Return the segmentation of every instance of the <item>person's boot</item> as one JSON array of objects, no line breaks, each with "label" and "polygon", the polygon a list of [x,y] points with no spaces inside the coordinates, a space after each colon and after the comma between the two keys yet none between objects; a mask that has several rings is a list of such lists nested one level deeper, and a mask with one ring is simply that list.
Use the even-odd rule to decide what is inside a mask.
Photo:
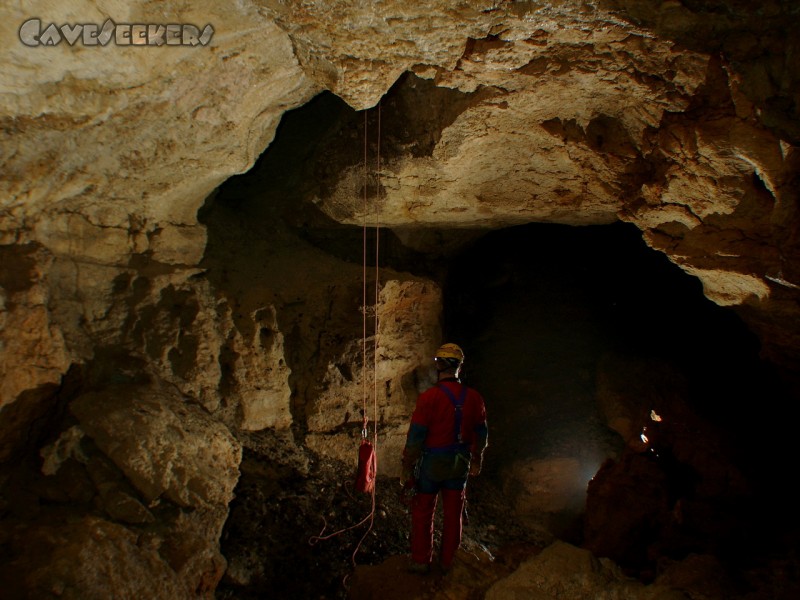
[{"label": "person's boot", "polygon": [[420,563],[412,561],[409,566],[408,569],[409,572],[422,575],[430,573],[431,567],[429,563]]}]

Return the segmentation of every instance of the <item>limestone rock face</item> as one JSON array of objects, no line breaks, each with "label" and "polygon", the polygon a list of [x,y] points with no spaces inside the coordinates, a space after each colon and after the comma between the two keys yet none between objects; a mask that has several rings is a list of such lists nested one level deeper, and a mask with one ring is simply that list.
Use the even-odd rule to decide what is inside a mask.
[{"label": "limestone rock face", "polygon": [[[8,137],[4,144],[3,239],[34,239],[43,238],[54,252],[101,263],[125,263],[129,254],[150,251],[162,262],[191,264],[202,254],[203,230],[197,227],[195,214],[201,200],[230,174],[247,169],[271,139],[282,111],[313,96],[316,87],[302,72],[286,35],[251,2],[223,9],[211,1],[188,9],[166,5],[155,13],[143,5],[115,5],[112,15],[92,1],[77,0],[54,7],[44,2],[3,8],[3,38],[12,42],[4,45],[3,110]],[[86,46],[81,43],[32,48],[19,41],[18,28],[33,16],[47,24],[104,23],[108,17],[119,23],[191,23],[203,27],[210,22],[217,31],[209,46]],[[191,153],[202,146],[202,161],[188,160]]]},{"label": "limestone rock face", "polygon": [[[195,265],[204,254],[205,229],[197,224],[196,211],[210,191],[231,174],[247,169],[271,139],[283,111],[310,98],[318,88],[301,71],[287,36],[252,5],[221,11],[212,3],[187,10],[165,6],[155,15],[143,6],[117,6],[112,16],[92,2],[78,1],[54,7],[45,3],[3,8],[3,38],[15,41],[3,47],[2,110],[4,121],[2,203],[3,274],[15,278],[11,263],[29,264],[28,285],[4,280],[1,349],[9,375],[4,377],[0,407],[11,403],[24,391],[57,382],[71,364],[92,360],[98,348],[131,343],[126,334],[143,337],[150,361],[210,408],[219,403],[219,341],[199,340],[194,333],[169,329],[195,317],[208,323],[211,316],[192,303],[183,315],[160,315],[161,321],[145,335],[136,304],[152,290],[156,317],[169,301],[182,302],[186,297],[185,278],[197,272],[178,268],[177,275],[142,273],[132,264],[145,256],[159,265]],[[216,40],[208,46],[139,48],[111,43],[103,46],[69,45],[65,40],[54,46],[32,48],[21,43],[18,29],[33,16],[48,24],[102,23],[110,16],[118,23],[214,23]],[[267,365],[243,352],[239,363],[263,370],[271,382],[260,389],[241,387],[243,427],[287,426],[289,419],[285,368],[267,358]],[[203,145],[203,161],[192,160],[185,150]],[[198,301],[216,314],[213,302]],[[159,283],[172,287],[161,294]],[[280,352],[280,335],[273,341]],[[235,333],[229,343],[238,344]]]},{"label": "limestone rock face", "polygon": [[[653,32],[616,19],[610,13],[574,14],[560,14],[533,11],[520,20],[510,15],[485,38],[468,41],[455,69],[417,65],[382,106],[381,169],[369,184],[380,190],[380,218],[392,228],[427,227],[495,228],[535,221],[578,225],[628,221],[642,229],[645,240],[703,283],[706,295],[719,305],[736,307],[763,339],[765,356],[791,367],[797,331],[780,326],[791,310],[788,299],[796,293],[797,231],[796,137],[790,130],[770,127],[753,101],[752,80],[699,44],[654,36]],[[329,182],[312,195],[313,202],[337,221],[357,223],[365,216],[352,191],[360,186],[361,166],[353,159],[327,175]],[[347,148],[333,145],[323,152],[326,158],[347,153]],[[445,100],[441,87],[455,90]],[[670,16],[693,22],[690,14]],[[738,34],[729,31],[731,45]],[[436,87],[417,78],[429,78]]]},{"label": "limestone rock face", "polygon": [[[121,525],[95,518],[86,518],[77,522],[60,524],[27,532],[26,555],[15,564],[3,565],[5,592],[11,597],[58,597],[76,600],[80,598],[143,597],[166,600],[196,597],[160,557],[157,548]],[[28,572],[21,566],[34,563],[36,568]],[[12,575],[9,570],[15,568],[16,572]]]},{"label": "limestone rock face", "polygon": [[219,539],[238,478],[242,447],[229,430],[200,407],[181,397],[174,389],[142,385],[122,385],[79,395],[71,404],[71,411],[79,421],[41,449],[42,467],[38,475],[18,468],[3,491],[5,518],[0,531],[10,557],[1,575],[4,582],[14,581],[12,598],[51,594],[74,598],[113,596],[167,598],[212,597],[227,563],[219,551]]},{"label": "limestone rock face", "polygon": [[[47,316],[57,322],[62,346],[69,347],[71,362],[91,362],[94,376],[102,382],[108,379],[135,380],[144,373],[172,384],[210,411],[221,409],[223,395],[231,427],[252,430],[268,427],[286,427],[290,423],[288,369],[284,360],[283,337],[276,324],[274,307],[262,303],[249,314],[237,316],[228,302],[217,297],[198,269],[170,268],[144,260],[140,266],[124,268],[107,265],[85,265],[67,258],[56,258],[50,262],[47,274],[50,293]],[[36,372],[42,377],[47,371],[41,369]]]},{"label": "limestone rock face", "polygon": [[269,5],[263,10],[289,35],[304,70],[323,86],[344,99],[354,108],[361,109],[373,106],[401,74],[416,65],[440,65],[448,70],[456,67],[467,39],[484,37],[498,21],[496,13],[497,3],[487,0],[472,0],[455,5],[434,0],[426,0],[412,5],[396,0],[378,4],[363,4],[356,2],[337,4],[317,3],[310,5],[294,1]]},{"label": "limestone rock face", "polygon": [[[681,112],[705,77],[708,59],[698,54],[673,52],[670,44],[649,40],[621,26],[598,27],[588,36],[577,33],[589,24],[574,22],[575,29],[563,29],[563,23],[547,20],[510,21],[501,35],[468,43],[455,71],[418,71],[421,76],[431,77],[436,84],[465,92],[459,112],[436,114],[434,142],[424,149],[421,143],[386,160],[380,179],[385,194],[380,217],[389,225],[425,224],[430,225],[501,227],[532,221],[577,224],[606,223],[618,219],[625,188],[644,164],[642,150],[648,129],[658,126],[665,112]],[[358,170],[342,173],[340,188],[323,202],[323,208],[337,220],[357,220],[361,215],[348,215],[348,197]],[[396,109],[407,109],[406,120],[426,103],[418,99],[418,106],[407,102]],[[651,72],[650,79],[633,80],[624,70]],[[408,85],[420,87],[419,95],[433,94],[432,87],[409,81]],[[620,64],[604,62],[604,53],[615,53]],[[671,81],[662,73],[671,69]]]},{"label": "limestone rock face", "polygon": [[1,367],[0,396],[0,408],[12,402],[23,392],[58,382],[69,365],[69,354],[65,343],[63,331],[53,322],[53,317],[48,309],[51,287],[47,277],[52,258],[48,252],[36,244],[0,246],[0,249],[0,318],[0,329],[5,333],[0,350]]},{"label": "limestone rock face", "polygon": [[137,488],[147,503],[151,503],[163,495],[181,507],[201,507],[208,504],[226,506],[230,502],[238,476],[238,465],[241,459],[241,447],[224,425],[211,419],[198,407],[184,403],[158,390],[125,386],[127,387],[82,395],[71,404],[71,410],[77,417],[81,427]]},{"label": "limestone rock face", "polygon": [[[712,587],[714,593],[726,590],[726,583],[719,580],[712,585],[698,578],[689,586],[672,585],[676,580],[646,586],[625,576],[611,561],[596,558],[587,551],[562,542],[556,542],[546,548],[538,555],[530,559],[511,575],[493,585],[486,594],[487,600],[497,600],[516,597],[565,599],[611,598],[681,600],[691,597],[692,593],[705,593]],[[721,573],[713,563],[706,563],[701,570],[710,577],[719,577]],[[699,567],[702,561],[695,561]]]},{"label": "limestone rock face", "polygon": [[[377,428],[379,442],[377,456],[383,475],[399,476],[401,455],[409,422],[418,394],[435,381],[433,374],[420,365],[430,365],[440,336],[441,292],[433,282],[388,280],[381,288],[377,308],[379,322],[377,336],[364,340],[353,340],[348,347],[348,351],[329,364],[320,394],[309,407],[307,446],[323,454],[352,464],[356,456],[358,444],[356,436],[361,430],[364,409],[368,420],[368,435],[371,440]],[[366,365],[362,357],[363,344],[367,344]],[[349,365],[362,366],[352,373]]]}]

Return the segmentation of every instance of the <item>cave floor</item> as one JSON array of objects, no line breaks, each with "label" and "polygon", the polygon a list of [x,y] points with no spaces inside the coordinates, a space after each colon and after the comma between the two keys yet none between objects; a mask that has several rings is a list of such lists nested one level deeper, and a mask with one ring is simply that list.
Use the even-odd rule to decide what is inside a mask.
[{"label": "cave floor", "polygon": [[[398,479],[378,475],[375,510],[371,528],[365,519],[371,512],[372,496],[354,491],[355,467],[309,454],[290,444],[272,444],[268,451],[246,449],[241,466],[241,476],[221,540],[221,548],[229,566],[215,593],[218,600],[260,600],[264,598],[306,598],[334,600],[401,599],[433,600],[442,599],[476,600],[484,598],[489,588],[515,571],[522,563],[547,547],[554,539],[522,523],[498,485],[496,474],[490,471],[470,480],[468,491],[468,517],[462,542],[451,572],[444,574],[435,564],[431,573],[424,576],[408,573],[410,516],[409,499],[402,497]],[[795,562],[787,558],[773,559],[751,569],[747,575],[750,591],[739,597],[751,600],[794,598],[800,589]],[[441,511],[436,512],[437,535],[441,528]],[[706,592],[707,584],[696,582]]]},{"label": "cave floor", "polygon": [[[436,568],[426,577],[406,572],[409,559],[410,498],[401,496],[398,479],[378,476],[374,517],[371,529],[368,521],[355,527],[371,513],[371,495],[354,491],[355,469],[326,459],[310,459],[307,474],[280,464],[263,455],[246,450],[242,465],[242,476],[222,539],[222,550],[230,565],[215,595],[219,600],[251,600],[268,597],[347,599],[372,598],[396,599],[435,597],[454,593],[461,598],[481,598],[494,582],[512,572],[523,561],[549,543],[547,536],[534,534],[512,518],[512,510],[491,475],[472,478],[468,490],[468,521],[453,569],[446,575]],[[437,508],[437,548],[442,512]]]}]

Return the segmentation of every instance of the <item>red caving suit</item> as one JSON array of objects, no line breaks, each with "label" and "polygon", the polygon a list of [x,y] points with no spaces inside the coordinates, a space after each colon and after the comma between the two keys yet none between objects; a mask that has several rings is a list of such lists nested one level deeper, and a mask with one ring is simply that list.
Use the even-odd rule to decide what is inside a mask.
[{"label": "red caving suit", "polygon": [[465,490],[471,462],[476,461],[479,466],[488,441],[488,432],[484,399],[479,392],[461,383],[455,378],[446,378],[419,395],[412,417],[403,454],[403,482],[408,481],[414,476],[416,492],[412,502],[411,552],[413,563],[431,564],[433,551],[434,515],[438,495],[441,491],[443,505],[443,520],[441,564],[445,569],[450,567],[462,536],[462,517],[465,500]]}]

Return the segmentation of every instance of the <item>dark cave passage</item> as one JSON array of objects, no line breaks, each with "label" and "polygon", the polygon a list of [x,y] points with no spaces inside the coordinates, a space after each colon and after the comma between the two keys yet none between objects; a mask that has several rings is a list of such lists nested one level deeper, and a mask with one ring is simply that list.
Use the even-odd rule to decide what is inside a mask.
[{"label": "dark cave passage", "polygon": [[[773,544],[785,531],[796,531],[797,523],[786,494],[786,459],[796,456],[792,435],[797,410],[776,371],[758,358],[759,343],[733,310],[717,306],[703,296],[701,283],[646,246],[635,226],[620,224],[582,228],[538,223],[492,232],[473,243],[452,261],[445,288],[444,312],[445,338],[460,343],[466,352],[465,380],[485,394],[490,423],[490,446],[487,456],[487,471],[512,499],[527,492],[513,463],[572,457],[580,462],[575,490],[583,489],[606,458],[620,459],[626,444],[622,437],[608,426],[608,401],[636,401],[640,413],[655,409],[674,424],[671,452],[679,457],[674,464],[699,474],[692,495],[720,516],[713,532],[699,528],[674,552],[710,551],[733,539],[737,549],[748,553],[761,544]],[[580,519],[555,524],[564,538],[580,544],[583,536]],[[746,491],[727,481],[729,471],[743,474]]]},{"label": "dark cave passage", "polygon": [[[691,382],[691,401],[696,410],[734,427],[751,421],[747,405],[755,393],[764,401],[780,401],[780,383],[769,379],[769,368],[758,359],[758,341],[732,310],[717,306],[703,296],[701,284],[644,244],[637,228],[619,223],[607,226],[574,227],[548,224],[533,224],[489,233],[454,259],[447,280],[444,312],[446,337],[462,341],[470,359],[465,370],[475,385],[488,389],[496,405],[510,408],[524,404],[570,403],[568,399],[594,395],[597,366],[605,355],[614,353],[667,362]],[[525,385],[540,388],[533,395],[524,391]]]}]

